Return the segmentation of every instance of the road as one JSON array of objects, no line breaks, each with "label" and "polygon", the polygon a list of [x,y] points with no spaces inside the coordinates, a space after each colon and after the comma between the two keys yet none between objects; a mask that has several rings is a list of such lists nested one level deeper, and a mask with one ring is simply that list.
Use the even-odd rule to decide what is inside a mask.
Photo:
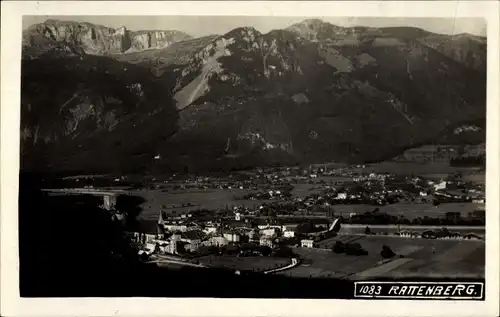
[{"label": "road", "polygon": [[292,258],[292,260],[290,264],[286,266],[275,269],[269,270],[270,271],[265,271],[264,274],[268,274],[282,271],[290,269],[298,265],[299,263],[298,259],[296,258]]},{"label": "road", "polygon": [[206,268],[208,267],[200,264],[197,264],[185,261],[172,259],[165,256],[155,256],[155,260],[150,261],[147,263],[152,263],[171,264],[175,264],[179,265],[195,267],[202,268]]}]

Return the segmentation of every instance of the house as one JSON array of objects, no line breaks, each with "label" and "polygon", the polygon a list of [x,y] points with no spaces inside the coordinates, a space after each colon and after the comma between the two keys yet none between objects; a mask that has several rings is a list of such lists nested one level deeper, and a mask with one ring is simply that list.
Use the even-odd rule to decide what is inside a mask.
[{"label": "house", "polygon": [[220,246],[225,246],[229,244],[229,241],[225,238],[221,236],[216,236],[218,237],[213,237],[203,242],[202,245],[213,246],[222,247]]},{"label": "house", "polygon": [[193,231],[182,232],[180,241],[186,243],[185,247],[184,245],[186,251],[190,251],[193,252],[197,250],[201,244],[202,238],[204,237],[204,233],[202,231],[198,230],[191,230]]},{"label": "house", "polygon": [[294,231],[286,230],[288,231],[284,231],[283,236],[287,238],[293,238],[295,236],[295,232]]},{"label": "house", "polygon": [[267,237],[261,237],[259,241],[259,245],[261,246],[265,246],[272,247],[273,245],[273,241]]},{"label": "house", "polygon": [[265,236],[269,237],[273,236],[277,234],[277,229],[275,228],[267,228],[262,230],[261,229],[260,233]]},{"label": "house", "polygon": [[188,230],[188,226],[184,224],[170,223],[164,223],[164,227],[166,230],[174,232],[175,231],[179,231],[184,232]]},{"label": "house", "polygon": [[239,242],[241,237],[240,236],[238,233],[232,232],[227,232],[223,234],[223,237],[227,239],[230,242]]},{"label": "house", "polygon": [[313,248],[314,244],[314,240],[306,239],[302,240],[301,241],[301,247],[309,248]]},{"label": "house", "polygon": [[434,185],[434,190],[439,191],[437,190],[442,190],[446,189],[447,182],[446,181],[443,181],[439,182],[440,183]]},{"label": "house", "polygon": [[104,195],[103,199],[104,201],[104,209],[108,210],[112,210],[115,209],[116,205],[117,198],[116,195],[112,194],[110,195]]},{"label": "house", "polygon": [[343,200],[347,199],[347,194],[345,193],[338,193],[336,197],[334,198],[336,199]]},{"label": "house", "polygon": [[259,240],[259,236],[258,232],[254,231],[256,230],[252,230],[248,232],[247,231],[248,238],[249,236],[249,241],[257,241]]},{"label": "house", "polygon": [[156,244],[150,243],[146,243],[144,246],[144,251],[149,255],[153,253],[154,253],[156,246]]},{"label": "house", "polygon": [[217,227],[213,226],[208,226],[203,229],[203,231],[204,233],[208,235],[208,234],[212,234],[217,232]]},{"label": "house", "polygon": [[411,238],[418,238],[422,236],[417,232],[407,231],[402,231],[400,232],[399,233],[400,237]]}]

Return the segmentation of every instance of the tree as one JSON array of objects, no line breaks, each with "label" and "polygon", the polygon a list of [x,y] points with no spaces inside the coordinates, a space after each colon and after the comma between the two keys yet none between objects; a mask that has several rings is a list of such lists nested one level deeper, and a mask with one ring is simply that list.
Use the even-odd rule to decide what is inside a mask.
[{"label": "tree", "polygon": [[388,259],[386,258],[391,258],[395,256],[396,255],[389,246],[385,245],[383,245],[380,253],[382,257]]},{"label": "tree", "polygon": [[260,248],[259,246],[259,251],[265,256],[269,256],[271,254],[272,250],[269,246],[261,246]]},{"label": "tree", "polygon": [[336,241],[336,242],[333,248],[332,249],[333,252],[337,253],[341,253],[345,251],[345,245],[340,241]]},{"label": "tree", "polygon": [[276,252],[276,256],[281,257],[293,257],[294,255],[292,249],[286,246],[281,246]]},{"label": "tree", "polygon": [[371,235],[371,231],[370,227],[366,226],[365,230],[365,234],[367,235]]}]

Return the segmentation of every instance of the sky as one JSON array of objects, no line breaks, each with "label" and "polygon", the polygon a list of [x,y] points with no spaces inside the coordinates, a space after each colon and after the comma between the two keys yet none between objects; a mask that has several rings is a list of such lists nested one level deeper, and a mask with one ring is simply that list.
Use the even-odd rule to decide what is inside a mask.
[{"label": "sky", "polygon": [[[285,28],[293,24],[313,17],[290,17],[214,16],[23,16],[23,29],[37,23],[41,23],[49,19],[77,21],[103,25],[115,28],[124,26],[131,31],[144,30],[179,30],[195,37],[214,34],[224,34],[235,28],[245,26],[253,27],[263,33],[267,33],[271,30]],[[421,28],[431,32],[442,34],[453,34],[468,33],[482,36],[486,36],[486,25],[485,20],[478,18],[383,18],[361,17],[348,18],[340,17],[316,17],[326,22],[341,26],[362,26],[377,27],[408,26]]]}]

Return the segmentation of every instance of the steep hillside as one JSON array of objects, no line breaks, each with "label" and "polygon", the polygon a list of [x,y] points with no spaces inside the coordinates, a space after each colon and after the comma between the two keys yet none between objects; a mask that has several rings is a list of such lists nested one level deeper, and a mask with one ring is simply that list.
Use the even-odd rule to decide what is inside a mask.
[{"label": "steep hillside", "polygon": [[486,63],[487,47],[486,38],[475,36],[468,34],[461,34],[450,37],[448,36],[436,35],[430,36],[420,39],[421,42],[426,45],[433,48],[470,68],[482,71],[486,71]]},{"label": "steep hillside", "polygon": [[106,57],[90,56],[59,56],[55,58],[45,55],[43,59],[23,60],[22,65],[21,141],[22,167],[26,169],[110,170],[119,170],[134,167],[139,168],[152,159],[151,155],[163,141],[176,131],[178,116],[171,103],[171,95],[153,77],[147,70],[129,64],[125,64]]},{"label": "steep hillside", "polygon": [[266,152],[278,150],[300,160],[329,160],[358,161],[382,159],[391,156],[409,145],[434,137],[449,125],[472,119],[484,120],[485,104],[485,77],[483,73],[468,69],[458,62],[423,44],[413,37],[426,35],[417,29],[414,34],[400,31],[402,37],[393,30],[359,28],[345,29],[312,20],[304,24],[313,26],[313,30],[297,32],[280,30],[262,34],[251,28],[239,28],[220,37],[195,54],[187,66],[180,70],[174,93],[174,98],[181,113],[181,129],[174,139],[197,144],[196,148],[205,156],[216,153],[238,159],[257,149]]},{"label": "steep hillside", "polygon": [[37,57],[32,53],[35,51],[44,51],[45,48],[62,43],[80,46],[85,53],[95,55],[107,55],[117,53],[140,51],[150,49],[155,49],[164,48],[174,43],[192,38],[183,32],[172,30],[155,30],[131,31],[123,27],[116,29],[100,25],[96,25],[89,23],[68,21],[48,20],[45,22],[31,26],[23,32],[23,48],[28,51],[32,52],[31,57]]},{"label": "steep hillside", "polygon": [[112,56],[121,61],[139,65],[151,69],[156,76],[161,76],[173,66],[183,65],[188,63],[193,54],[194,54],[207,45],[218,36],[216,35],[213,35],[204,37],[185,40],[174,43],[164,48],[151,50],[147,50],[122,54],[116,54]]}]

